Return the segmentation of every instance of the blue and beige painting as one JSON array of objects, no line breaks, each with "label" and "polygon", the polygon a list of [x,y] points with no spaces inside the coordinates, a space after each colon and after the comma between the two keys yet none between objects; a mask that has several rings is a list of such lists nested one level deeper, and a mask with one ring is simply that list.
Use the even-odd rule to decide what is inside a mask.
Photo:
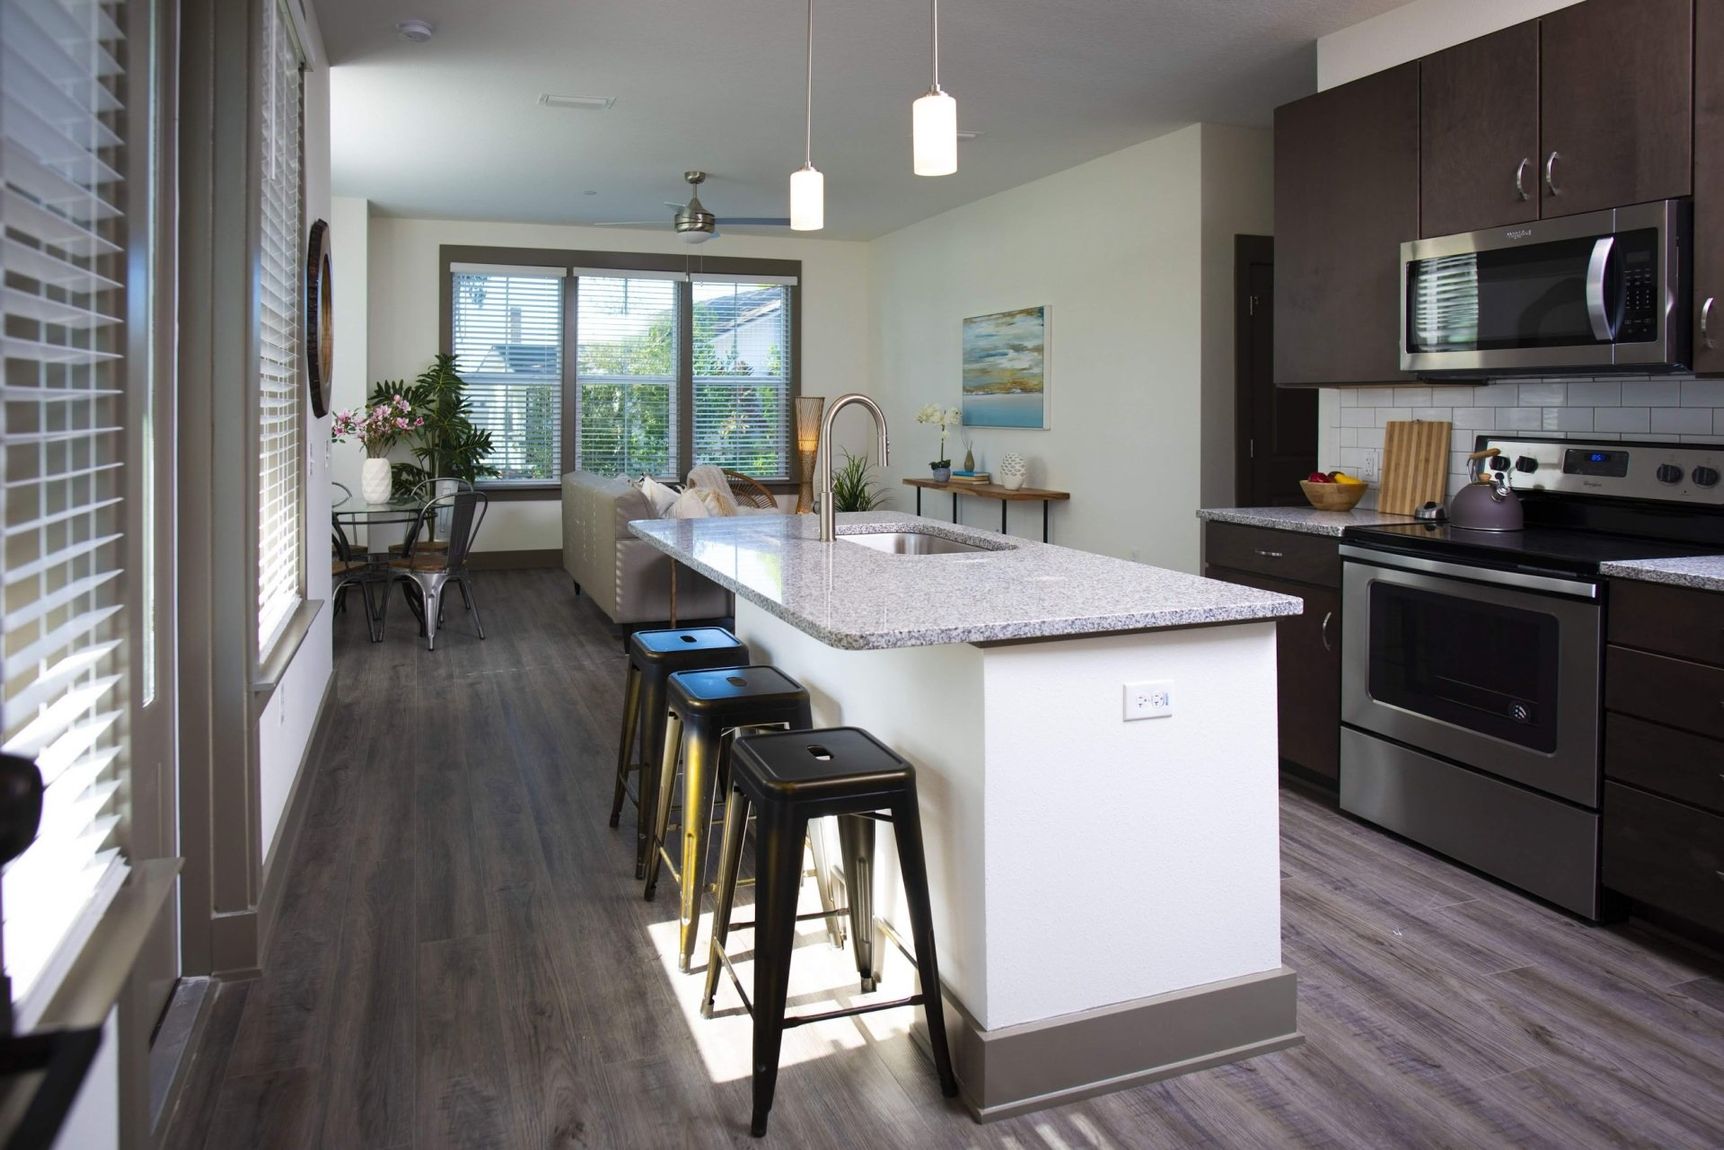
[{"label": "blue and beige painting", "polygon": [[964,427],[1043,428],[1047,426],[1045,366],[1047,307],[1038,306],[963,319],[963,352],[962,409]]}]

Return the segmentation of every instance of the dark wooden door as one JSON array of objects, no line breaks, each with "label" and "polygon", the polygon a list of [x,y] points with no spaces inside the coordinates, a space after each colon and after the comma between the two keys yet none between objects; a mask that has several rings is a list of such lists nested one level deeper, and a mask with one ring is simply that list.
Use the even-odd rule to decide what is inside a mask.
[{"label": "dark wooden door", "polygon": [[1337,783],[1339,775],[1341,643],[1341,598],[1336,590],[1223,568],[1207,567],[1205,576],[1301,598],[1305,602],[1302,615],[1277,620],[1278,729],[1280,758],[1322,779]]},{"label": "dark wooden door", "polygon": [[1399,244],[1419,236],[1419,64],[1414,61],[1279,107],[1275,115],[1275,382],[1284,386],[1398,382],[1410,378],[1399,370]]},{"label": "dark wooden door", "polygon": [[1695,232],[1694,296],[1695,370],[1708,373],[1724,373],[1724,0],[1698,0],[1696,13],[1694,198]]},{"label": "dark wooden door", "polygon": [[1690,194],[1692,186],[1693,75],[1693,0],[1589,0],[1544,16],[1541,23],[1541,140],[1543,171],[1542,215],[1547,218]]},{"label": "dark wooden door", "polygon": [[1317,466],[1318,394],[1313,388],[1277,388],[1273,374],[1274,292],[1274,241],[1272,237],[1239,235],[1235,241],[1235,277],[1236,467],[1235,504],[1241,506],[1303,505],[1305,501],[1298,483]]},{"label": "dark wooden door", "polygon": [[1424,236],[1440,236],[1538,219],[1539,210],[1539,22],[1528,21],[1421,59],[1421,229]]}]

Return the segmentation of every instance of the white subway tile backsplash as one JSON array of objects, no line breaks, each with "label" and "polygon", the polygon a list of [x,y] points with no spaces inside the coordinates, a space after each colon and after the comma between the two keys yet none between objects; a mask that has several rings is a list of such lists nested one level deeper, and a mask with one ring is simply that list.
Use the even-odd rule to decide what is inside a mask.
[{"label": "white subway tile backsplash", "polygon": [[1406,421],[1412,419],[1411,408],[1387,406],[1377,408],[1377,425],[1381,427],[1392,421]]},{"label": "white subway tile backsplash", "polygon": [[1352,447],[1357,446],[1357,434],[1360,429],[1348,426],[1338,428],[1339,436],[1339,447]]},{"label": "white subway tile backsplash", "polygon": [[1335,388],[1338,398],[1338,406],[1342,408],[1359,407],[1358,390],[1353,388]]},{"label": "white subway tile backsplash", "polygon": [[1517,430],[1532,431],[1542,429],[1542,409],[1534,407],[1508,407],[1497,409],[1497,430]]},{"label": "white subway tile backsplash", "polygon": [[1474,387],[1474,404],[1480,406],[1513,407],[1519,405],[1519,385],[1512,382],[1499,382]]},{"label": "white subway tile backsplash", "polygon": [[1592,431],[1594,424],[1594,409],[1589,407],[1545,407],[1542,412],[1542,426],[1545,431],[1563,433]]},{"label": "white subway tile backsplash", "polygon": [[1357,447],[1381,450],[1384,445],[1385,433],[1383,427],[1354,429]]},{"label": "white subway tile backsplash", "polygon": [[1568,383],[1568,404],[1577,406],[1614,407],[1621,404],[1622,384],[1616,380],[1575,380]]},{"label": "white subway tile backsplash", "polygon": [[1724,408],[1714,410],[1714,434],[1724,436]]},{"label": "white subway tile backsplash", "polygon": [[1411,416],[1413,420],[1436,421],[1452,421],[1453,408],[1443,407],[1412,407]]},{"label": "white subway tile backsplash", "polygon": [[1341,426],[1362,427],[1377,426],[1376,407],[1342,408],[1339,413]]},{"label": "white subway tile backsplash", "polygon": [[1392,405],[1397,406],[1412,407],[1428,405],[1432,402],[1432,389],[1428,386],[1401,386],[1393,389]]},{"label": "white subway tile backsplash", "polygon": [[1394,389],[1390,387],[1362,387],[1357,389],[1358,405],[1362,407],[1380,407],[1393,406],[1395,402]]},{"label": "white subway tile backsplash", "polygon": [[1649,407],[1601,407],[1595,409],[1595,427],[1596,431],[1621,432],[1646,432],[1650,430],[1649,417]]},{"label": "white subway tile backsplash", "polygon": [[1474,451],[1477,431],[1472,429],[1463,429],[1458,426],[1451,432],[1451,451],[1458,452],[1469,452]]},{"label": "white subway tile backsplash", "polygon": [[1621,403],[1626,406],[1641,405],[1652,407],[1675,407],[1681,404],[1680,380],[1671,379],[1623,381]]},{"label": "white subway tile backsplash", "polygon": [[1456,427],[1480,430],[1492,430],[1496,428],[1497,409],[1493,407],[1458,407],[1453,410],[1452,422]]},{"label": "white subway tile backsplash", "polygon": [[1688,379],[1680,382],[1681,405],[1685,407],[1700,407],[1713,408],[1724,407],[1724,379]]},{"label": "white subway tile backsplash", "polygon": [[1566,405],[1568,401],[1568,388],[1566,383],[1547,381],[1520,383],[1519,388],[1519,405],[1527,407],[1549,407]]},{"label": "white subway tile backsplash", "polygon": [[1712,409],[1672,407],[1656,407],[1651,410],[1650,429],[1655,432],[1679,434],[1711,435],[1713,426],[1713,414]]}]

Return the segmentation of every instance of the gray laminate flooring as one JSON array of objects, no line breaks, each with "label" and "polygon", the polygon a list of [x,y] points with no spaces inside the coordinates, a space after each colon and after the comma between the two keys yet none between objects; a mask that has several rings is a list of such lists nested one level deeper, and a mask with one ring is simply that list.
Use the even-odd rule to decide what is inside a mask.
[{"label": "gray laminate flooring", "polygon": [[[336,673],[307,808],[264,978],[219,987],[166,1143],[171,1147],[641,1147],[749,1145],[748,1026],[731,993],[712,1022],[697,1017],[698,977],[675,974],[673,886],[648,905],[632,878],[629,815],[621,832],[606,827],[624,656],[560,570],[483,574],[479,578],[490,639],[478,642],[456,604],[435,653],[426,652],[397,600],[385,644],[368,644],[358,613],[336,617]],[[941,1096],[900,1012],[824,1023],[790,1032],[768,1144],[790,1147],[1254,1147],[1724,1146],[1724,980],[1720,967],[1633,927],[1593,929],[1345,818],[1319,800],[1289,791],[1282,798],[1285,961],[1300,973],[1301,1048],[982,1127]],[[846,961],[810,924],[798,951],[795,1001],[843,1001],[854,986]],[[1129,913],[1128,876],[1119,875],[1119,906]]]}]

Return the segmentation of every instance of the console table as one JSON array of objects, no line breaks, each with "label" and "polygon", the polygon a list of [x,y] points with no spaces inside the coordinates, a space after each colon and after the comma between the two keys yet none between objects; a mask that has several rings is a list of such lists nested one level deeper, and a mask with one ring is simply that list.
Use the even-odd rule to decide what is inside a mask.
[{"label": "console table", "polygon": [[995,483],[942,483],[929,479],[905,478],[902,483],[916,488],[916,512],[920,516],[923,490],[943,491],[952,495],[952,522],[958,523],[958,495],[965,495],[998,500],[1001,504],[1001,534],[1007,534],[1007,515],[1010,502],[1041,502],[1043,509],[1043,542],[1049,542],[1049,509],[1052,501],[1070,501],[1070,492],[1026,487],[1011,489]]}]

